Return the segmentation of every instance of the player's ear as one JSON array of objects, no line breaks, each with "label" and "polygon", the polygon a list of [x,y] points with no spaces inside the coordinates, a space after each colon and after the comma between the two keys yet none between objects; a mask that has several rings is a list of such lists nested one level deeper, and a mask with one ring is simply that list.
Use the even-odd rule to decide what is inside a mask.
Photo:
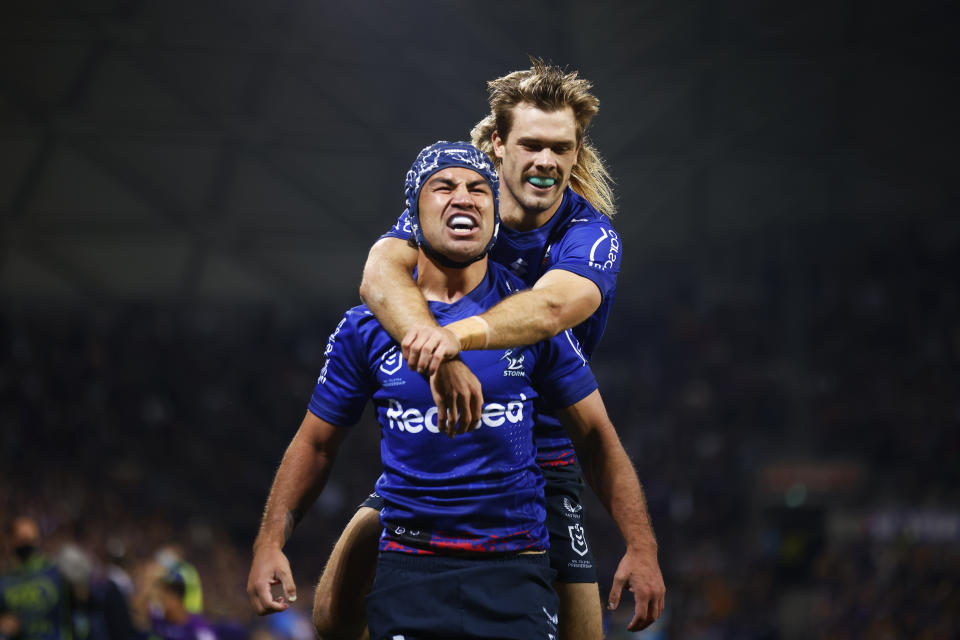
[{"label": "player's ear", "polygon": [[499,131],[495,130],[491,135],[491,140],[495,156],[499,159],[502,160],[504,156],[504,151],[505,141],[500,137]]}]

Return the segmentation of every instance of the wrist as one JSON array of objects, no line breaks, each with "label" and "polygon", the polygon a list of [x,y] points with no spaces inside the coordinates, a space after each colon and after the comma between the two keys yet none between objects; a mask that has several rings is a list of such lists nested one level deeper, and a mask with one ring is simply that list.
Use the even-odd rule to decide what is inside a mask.
[{"label": "wrist", "polygon": [[632,552],[636,553],[656,555],[658,550],[658,544],[652,533],[649,535],[645,535],[631,540],[626,543],[626,549],[628,553]]},{"label": "wrist", "polygon": [[264,551],[282,551],[283,545],[283,539],[278,539],[274,536],[258,536],[252,547],[254,554]]},{"label": "wrist", "polygon": [[490,327],[486,320],[481,317],[475,315],[448,325],[448,329],[456,335],[459,341],[461,351],[484,349],[489,345],[490,339]]}]

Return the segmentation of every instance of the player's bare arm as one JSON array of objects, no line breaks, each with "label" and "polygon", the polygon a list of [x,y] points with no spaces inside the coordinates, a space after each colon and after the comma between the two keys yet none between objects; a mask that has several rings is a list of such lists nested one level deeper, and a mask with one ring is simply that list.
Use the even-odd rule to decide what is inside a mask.
[{"label": "player's bare arm", "polygon": [[643,629],[659,617],[664,607],[665,586],[657,559],[657,544],[653,531],[643,491],[633,466],[623,447],[607,414],[599,392],[594,390],[589,396],[557,414],[568,430],[588,482],[614,519],[626,543],[626,551],[615,574],[608,602],[609,608],[615,609],[619,604],[623,588],[627,586],[635,597],[635,615],[627,627],[632,631]]},{"label": "player's bare arm", "polygon": [[254,555],[246,589],[252,605],[258,616],[285,610],[298,597],[289,563],[282,549],[300,518],[314,502],[325,484],[340,445],[345,435],[345,431],[307,412],[297,433],[286,450],[270,491],[258,535],[253,548]]},{"label": "player's bare arm", "polygon": [[411,329],[419,325],[438,326],[421,291],[411,276],[417,263],[418,250],[403,240],[388,237],[379,239],[371,248],[364,266],[360,292],[361,298],[374,314],[380,323],[395,340],[400,342]]},{"label": "player's bare arm", "polygon": [[437,378],[441,362],[452,360],[460,351],[460,341],[454,333],[438,325],[412,275],[417,262],[418,251],[407,242],[396,238],[381,238],[371,249],[364,267],[360,291],[361,297],[390,335],[401,344],[404,357],[412,369],[425,372],[425,368],[418,367],[408,356],[411,351],[439,354],[437,364],[430,369],[431,385],[439,411],[437,425],[451,436],[457,429],[457,421],[463,416],[461,431],[474,428],[479,424],[479,408],[483,403],[482,389],[480,383],[464,364],[454,361],[444,365],[449,371]]},{"label": "player's bare arm", "polygon": [[438,330],[456,334],[459,348],[455,352],[445,345],[434,347],[442,342],[441,336],[431,338],[428,334],[431,328],[420,329],[419,341],[405,344],[404,356],[413,368],[425,372],[433,372],[446,359],[452,358],[461,350],[484,349],[504,349],[527,345],[552,337],[564,330],[576,326],[591,316],[602,303],[602,295],[596,284],[587,278],[562,269],[553,269],[542,276],[530,290],[520,292],[505,299],[483,314],[457,321]]}]

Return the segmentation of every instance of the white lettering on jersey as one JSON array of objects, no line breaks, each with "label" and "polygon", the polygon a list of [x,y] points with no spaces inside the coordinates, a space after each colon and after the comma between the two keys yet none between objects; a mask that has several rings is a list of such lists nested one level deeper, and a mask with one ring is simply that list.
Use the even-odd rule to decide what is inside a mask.
[{"label": "white lettering on jersey", "polygon": [[[440,434],[437,419],[438,409],[434,406],[427,410],[425,414],[416,408],[405,408],[397,399],[390,399],[388,407],[386,411],[387,425],[390,429],[413,434],[421,433],[425,428],[429,433]],[[479,428],[483,426],[494,428],[501,426],[505,423],[518,424],[523,421],[523,402],[527,400],[525,394],[520,394],[520,400],[511,401],[505,406],[500,403],[489,403],[483,406]]]},{"label": "white lettering on jersey", "polygon": [[[589,261],[591,266],[602,269],[608,269],[612,268],[619,256],[620,243],[618,234],[614,230],[601,229],[601,235],[593,245],[589,257]],[[610,243],[609,250],[605,260],[602,263],[596,259],[596,252],[600,244],[609,237]]]},{"label": "white lettering on jersey", "polygon": [[325,360],[318,379],[318,383],[325,384],[327,375],[330,356],[333,350],[336,339],[342,327],[346,320],[345,316],[338,324],[333,333],[329,337],[324,353]]}]

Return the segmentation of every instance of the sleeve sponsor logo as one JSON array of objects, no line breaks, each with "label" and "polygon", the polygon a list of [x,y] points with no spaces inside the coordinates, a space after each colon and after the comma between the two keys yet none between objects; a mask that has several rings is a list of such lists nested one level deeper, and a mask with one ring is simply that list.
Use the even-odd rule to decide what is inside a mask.
[{"label": "sleeve sponsor logo", "polygon": [[326,382],[330,357],[333,351],[337,336],[340,332],[346,320],[345,316],[337,326],[334,331],[329,337],[324,353],[324,363],[318,378],[318,384],[325,384]]},{"label": "sleeve sponsor logo", "polygon": [[[615,264],[619,256],[620,246],[619,236],[614,230],[603,228],[600,236],[592,246],[589,257],[589,264],[593,267],[603,270],[612,268]],[[600,245],[609,238],[609,248],[605,256],[601,250],[597,256]]]}]

